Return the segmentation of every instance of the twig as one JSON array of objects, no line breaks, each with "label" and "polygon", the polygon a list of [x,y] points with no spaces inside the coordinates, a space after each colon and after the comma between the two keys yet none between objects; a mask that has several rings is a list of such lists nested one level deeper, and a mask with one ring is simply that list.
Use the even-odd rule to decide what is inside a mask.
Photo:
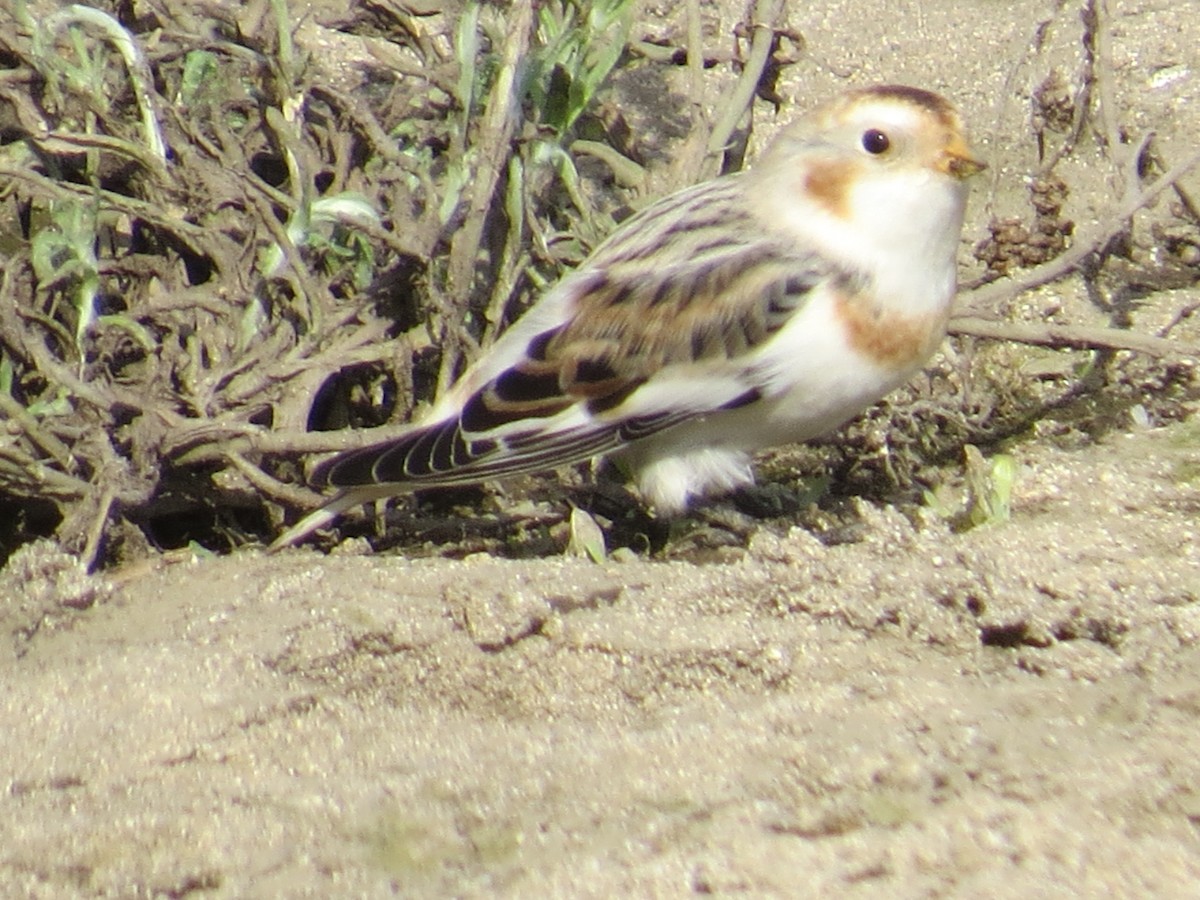
[{"label": "twig", "polygon": [[109,152],[126,159],[133,159],[157,177],[162,178],[163,172],[161,162],[148,150],[131,142],[101,134],[72,133],[74,132],[47,129],[36,132],[26,132],[24,138],[44,153],[52,155],[64,155],[81,154],[89,150],[97,150]]},{"label": "twig", "polygon": [[[1072,99],[1073,113],[1070,131],[1049,158],[1043,158],[1042,136],[1039,132],[1039,156],[1041,164],[1037,173],[1039,177],[1048,175],[1077,145],[1089,120],[1096,83],[1096,18],[1094,10],[1094,0],[1086,0],[1080,13],[1083,25],[1081,40],[1083,58],[1078,87]],[[1061,12],[1061,7],[1057,7],[1051,17],[1040,22],[1035,32],[1035,41],[1039,50],[1043,49],[1046,32],[1056,16]]]},{"label": "twig", "polygon": [[65,472],[72,473],[76,467],[76,462],[69,448],[47,430],[15,400],[9,395],[0,393],[0,420],[8,419],[18,425],[28,439],[48,454]]},{"label": "twig", "polygon": [[784,6],[783,0],[759,0],[756,4],[751,48],[740,78],[733,92],[723,105],[722,112],[710,136],[707,146],[709,154],[721,153],[726,147],[737,125],[751,104],[767,66],[775,39],[775,26]]},{"label": "twig", "polygon": [[[497,185],[512,153],[511,143],[519,118],[517,90],[517,77],[522,59],[526,56],[532,35],[533,0],[521,0],[512,6],[508,15],[507,39],[493,85],[486,102],[484,115],[475,145],[480,151],[478,164],[472,173],[472,187],[465,219],[452,238],[446,283],[459,308],[472,291],[477,257],[487,221],[487,212],[494,199]],[[453,347],[445,347],[436,392],[445,392],[456,373],[458,359]]]},{"label": "twig", "polygon": [[[35,339],[27,342],[19,351],[27,354],[38,371],[49,380],[66,389],[75,399],[84,400],[107,417],[117,405],[117,397],[112,393],[111,386],[85,381],[77,376],[71,369],[52,357],[49,350],[45,345]],[[143,405],[131,395],[125,394],[122,399],[129,406],[140,411]],[[0,310],[0,316],[6,316],[7,310]],[[8,292],[2,291],[0,297]]]},{"label": "twig", "polygon": [[264,427],[241,421],[216,421],[209,419],[188,419],[166,410],[159,410],[159,415],[167,426],[159,451],[162,459],[169,460],[177,467],[184,467],[223,459],[227,453],[252,446],[249,442]]},{"label": "twig", "polygon": [[0,445],[0,483],[7,494],[18,494],[18,489],[23,487],[26,496],[48,499],[52,498],[64,501],[75,502],[89,494],[93,487],[83,480],[56,470],[33,458],[16,448]]},{"label": "twig", "polygon": [[1064,253],[1052,260],[1028,271],[1018,278],[990,283],[963,295],[961,314],[967,316],[973,315],[986,316],[994,313],[999,305],[1026,291],[1057,280],[1067,275],[1092,254],[1100,251],[1110,239],[1124,228],[1128,220],[1139,210],[1148,204],[1162,192],[1173,185],[1200,163],[1200,150],[1171,169],[1109,216],[1095,233],[1085,240],[1081,240]]},{"label": "twig", "polygon": [[279,502],[298,508],[310,508],[322,502],[325,498],[315,492],[280,482],[246,460],[239,452],[227,452],[224,457],[260,492]]},{"label": "twig", "polygon": [[274,385],[285,384],[307,372],[319,371],[328,374],[350,366],[378,362],[394,358],[403,352],[411,352],[411,341],[406,339],[392,340],[387,337],[387,322],[381,319],[372,319],[319,353],[311,354],[304,348],[296,347],[275,362],[266,362],[256,359],[253,368],[239,366],[223,375],[226,385],[221,391],[221,401],[226,408],[233,408],[262,397],[266,391]]},{"label": "twig", "polygon": [[1166,338],[1174,328],[1187,319],[1194,315],[1200,307],[1200,302],[1192,302],[1177,310],[1168,323],[1159,329],[1157,337]]},{"label": "twig", "polygon": [[[348,118],[370,145],[372,158],[377,157],[395,165],[411,175],[418,177],[426,187],[430,196],[434,195],[427,165],[420,164],[414,157],[401,151],[395,138],[388,135],[371,110],[357,98],[330,85],[314,84],[308,88],[310,96],[319,99]],[[437,86],[451,94],[454,86],[444,83]],[[431,70],[423,69],[418,76],[430,80]]]},{"label": "twig", "polygon": [[108,522],[115,499],[116,493],[115,488],[110,486],[104,490],[99,499],[98,506],[89,528],[84,548],[81,554],[80,562],[86,572],[92,572],[94,568],[106,526]]},{"label": "twig", "polygon": [[1132,332],[1123,329],[994,321],[970,316],[955,316],[950,321],[948,330],[952,334],[972,336],[1059,348],[1129,350],[1160,358],[1167,357],[1200,357],[1200,346]]},{"label": "twig", "polygon": [[516,289],[519,274],[527,258],[522,251],[522,239],[524,235],[524,169],[519,156],[513,155],[509,160],[504,206],[506,225],[502,247],[495,268],[494,283],[484,314],[484,329],[480,339],[486,343],[493,340],[498,329],[502,328],[502,320]]},{"label": "twig", "polygon": [[687,39],[687,65],[689,76],[689,85],[694,107],[699,115],[703,117],[703,110],[699,100],[703,95],[703,78],[704,60],[702,24],[699,0],[687,0],[686,7]]},{"label": "twig", "polygon": [[264,431],[259,426],[230,424],[226,426],[206,425],[203,440],[195,434],[186,435],[192,440],[176,440],[175,447],[184,448],[172,453],[163,453],[177,467],[193,467],[224,460],[231,454],[265,454],[292,456],[343,451],[394,438],[405,433],[408,426],[385,426],[369,429],[347,429],[317,432],[281,431]]},{"label": "twig", "polygon": [[219,258],[220,254],[205,248],[212,236],[205,227],[193,224],[178,215],[170,216],[164,213],[162,206],[104,189],[52,180],[38,173],[28,166],[14,166],[0,163],[0,183],[9,180],[25,182],[33,187],[41,197],[94,204],[98,198],[101,202],[100,211],[122,213],[151,224],[174,236],[190,250],[200,257]]},{"label": "twig", "polygon": [[[1119,170],[1124,168],[1116,157],[1118,149],[1122,144],[1116,106],[1116,92],[1113,75],[1110,16],[1105,0],[1089,0],[1083,13],[1085,24],[1085,41],[1090,50],[1092,68],[1099,105],[1099,126],[1100,135],[1113,162]],[[1126,183],[1123,187],[1127,200],[1132,186]],[[1120,175],[1123,179],[1126,172],[1120,171]]]},{"label": "twig", "polygon": [[703,95],[697,86],[697,72],[703,73],[704,57],[702,24],[699,0],[689,0],[686,4],[686,49],[679,51],[688,68],[688,86],[690,127],[688,137],[677,153],[674,169],[679,182],[689,184],[714,176],[718,172],[716,167],[709,167],[705,164],[713,155],[706,149],[711,131],[710,111],[703,101]]}]

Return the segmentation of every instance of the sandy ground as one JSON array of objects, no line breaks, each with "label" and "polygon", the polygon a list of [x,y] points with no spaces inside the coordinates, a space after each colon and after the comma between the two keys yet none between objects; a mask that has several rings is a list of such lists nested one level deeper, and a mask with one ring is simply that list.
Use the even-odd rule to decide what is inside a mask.
[{"label": "sandy ground", "polygon": [[[1183,896],[1200,887],[1200,544],[1200,431],[1192,421],[1146,428],[1131,425],[1098,441],[1027,441],[1012,449],[1020,464],[1012,520],[957,535],[932,518],[916,527],[894,510],[865,506],[857,542],[827,547],[802,530],[762,534],[732,563],[425,560],[294,551],[274,558],[248,551],[228,558],[165,557],[140,567],[88,578],[46,544],[24,548],[0,575],[0,752],[7,789],[0,793],[0,896],[667,896],[709,892],[799,896]],[[1052,65],[1078,66],[1078,5],[899,3],[863,18],[863,3],[839,2],[792,14],[812,56],[795,74],[815,94],[885,78],[941,89],[962,104],[995,168],[968,225],[977,238],[989,214],[1017,205],[1028,159],[1028,94]],[[1200,97],[1199,27],[1184,3],[1111,3],[1122,114],[1138,128],[1155,127],[1166,150],[1195,147],[1197,124],[1181,112]],[[1112,199],[1096,186],[1074,210],[1080,222]],[[1086,185],[1088,153],[1080,151],[1076,175]],[[1041,50],[1028,48],[1043,21]]]},{"label": "sandy ground", "polygon": [[87,893],[240,896],[511,895],[642,896],[725,890],[794,895],[1175,895],[1200,882],[1200,643],[1200,488],[1184,479],[1200,466],[1196,429],[1183,425],[1115,437],[1084,452],[1026,448],[1012,521],[956,535],[932,524],[917,530],[895,511],[867,509],[861,542],[828,548],[803,531],[759,538],[737,564],[447,561],[294,554],[160,562],[149,570],[87,580],[50,551],[23,553],[6,577],[25,580],[35,568],[48,589],[30,599],[1,660],[0,751],[9,779],[0,818],[0,879],[16,897]]}]

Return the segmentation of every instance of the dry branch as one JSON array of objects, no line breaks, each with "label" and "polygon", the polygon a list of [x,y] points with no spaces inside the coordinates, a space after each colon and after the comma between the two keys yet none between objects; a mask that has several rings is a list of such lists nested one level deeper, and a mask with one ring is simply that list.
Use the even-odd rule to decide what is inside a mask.
[{"label": "dry branch", "polygon": [[1058,348],[1127,350],[1159,358],[1200,357],[1200,346],[1132,332],[1122,329],[1006,322],[963,316],[951,318],[949,329],[950,334],[971,336]]},{"label": "dry branch", "polygon": [[1200,165],[1200,152],[1196,152],[1164,174],[1104,218],[1098,228],[1085,238],[1079,240],[1067,251],[1049,262],[1029,270],[1019,277],[993,282],[965,293],[962,298],[959,315],[965,317],[994,317],[999,307],[1024,292],[1058,280],[1070,274],[1090,257],[1101,252],[1113,237],[1125,230],[1134,214],[1150,203],[1164,191],[1176,185],[1179,180]]}]

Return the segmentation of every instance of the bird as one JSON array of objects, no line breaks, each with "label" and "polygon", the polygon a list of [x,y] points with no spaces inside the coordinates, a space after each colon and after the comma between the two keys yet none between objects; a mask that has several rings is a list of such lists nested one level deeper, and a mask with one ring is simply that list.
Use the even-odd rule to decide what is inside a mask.
[{"label": "bird", "polygon": [[963,226],[969,178],[987,167],[973,152],[960,112],[943,96],[921,88],[886,84],[846,90],[789,123],[749,169],[711,179],[658,200],[626,220],[577,267],[543,295],[404,433],[329,457],[314,469],[312,483],[338,491],[328,502],[279,536],[271,551],[296,543],[352,507],[425,487],[474,484],[608,456],[630,474],[644,501],[658,514],[674,517],[698,499],[752,485],[751,455],[760,449],[810,439],[833,430],[911,378],[942,342],[957,286],[957,251]]}]

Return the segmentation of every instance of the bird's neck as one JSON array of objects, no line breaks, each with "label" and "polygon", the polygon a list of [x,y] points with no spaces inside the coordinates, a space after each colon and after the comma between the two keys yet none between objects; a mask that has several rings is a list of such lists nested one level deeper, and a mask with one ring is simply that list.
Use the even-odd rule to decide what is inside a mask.
[{"label": "bird's neck", "polygon": [[756,204],[772,227],[786,229],[804,246],[811,246],[854,273],[860,273],[871,284],[880,302],[917,315],[945,312],[956,290],[956,259],[966,199],[960,186],[931,174],[926,183],[915,182],[910,172],[907,178],[879,178],[856,185],[836,211],[799,189],[791,192],[763,191]]}]

